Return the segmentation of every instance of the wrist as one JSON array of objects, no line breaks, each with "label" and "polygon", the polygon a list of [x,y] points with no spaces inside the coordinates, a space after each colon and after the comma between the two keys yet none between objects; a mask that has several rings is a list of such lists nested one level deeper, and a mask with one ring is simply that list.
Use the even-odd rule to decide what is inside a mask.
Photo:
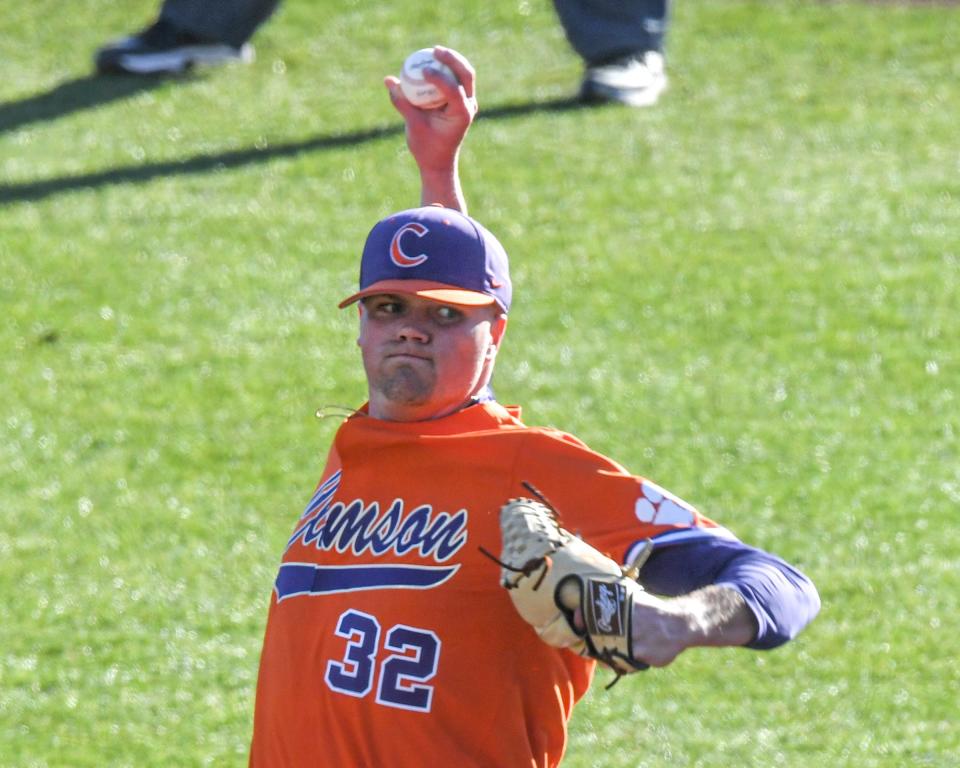
[{"label": "wrist", "polygon": [[656,666],[664,666],[689,647],[701,644],[704,635],[703,616],[696,603],[685,598],[663,598],[644,593],[635,596],[632,609],[631,644],[634,659]]},{"label": "wrist", "polygon": [[435,166],[420,166],[420,174],[421,182],[425,185],[447,184],[458,177],[457,162],[453,161],[452,163],[445,163]]},{"label": "wrist", "polygon": [[466,213],[466,205],[459,179],[456,162],[451,166],[445,166],[438,168],[420,168],[421,186],[421,205],[437,204]]}]

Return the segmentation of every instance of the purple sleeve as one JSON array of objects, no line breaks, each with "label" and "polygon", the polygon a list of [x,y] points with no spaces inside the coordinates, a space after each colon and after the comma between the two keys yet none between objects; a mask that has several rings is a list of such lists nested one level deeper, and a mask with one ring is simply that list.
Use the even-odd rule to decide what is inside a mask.
[{"label": "purple sleeve", "polygon": [[754,649],[772,649],[794,638],[819,612],[820,600],[817,590],[808,577],[778,557],[733,539],[711,538],[657,547],[641,571],[640,581],[649,592],[666,596],[678,596],[709,585],[727,586],[740,593],[755,616],[759,629],[753,641],[745,646]]}]

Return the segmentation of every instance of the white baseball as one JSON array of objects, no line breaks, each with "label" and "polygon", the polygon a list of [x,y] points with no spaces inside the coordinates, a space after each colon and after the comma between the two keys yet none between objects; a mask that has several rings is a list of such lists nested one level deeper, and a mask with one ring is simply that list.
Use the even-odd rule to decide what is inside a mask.
[{"label": "white baseball", "polygon": [[424,48],[413,53],[405,60],[400,75],[400,80],[402,92],[409,102],[421,109],[436,109],[446,104],[446,98],[438,88],[424,79],[423,70],[428,67],[433,69],[445,77],[453,84],[457,84],[458,80],[452,70],[447,66],[434,58],[432,48]]}]

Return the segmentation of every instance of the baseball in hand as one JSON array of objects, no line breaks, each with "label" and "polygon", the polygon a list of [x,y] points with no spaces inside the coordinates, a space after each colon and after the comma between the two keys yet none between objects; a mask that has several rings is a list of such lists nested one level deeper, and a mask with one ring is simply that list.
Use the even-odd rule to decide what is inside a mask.
[{"label": "baseball in hand", "polygon": [[423,70],[428,67],[438,72],[453,84],[457,84],[458,80],[451,69],[434,58],[432,48],[424,48],[413,53],[405,60],[400,75],[400,82],[402,91],[407,100],[416,107],[427,110],[439,108],[446,103],[446,98],[440,90],[423,78]]}]

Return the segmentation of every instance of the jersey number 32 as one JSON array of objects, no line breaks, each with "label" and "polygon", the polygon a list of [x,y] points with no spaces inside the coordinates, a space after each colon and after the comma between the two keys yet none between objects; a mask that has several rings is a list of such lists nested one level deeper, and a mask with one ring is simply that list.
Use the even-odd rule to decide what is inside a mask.
[{"label": "jersey number 32", "polygon": [[369,695],[376,685],[376,702],[381,705],[422,712],[430,712],[434,687],[425,684],[435,676],[438,666],[441,643],[434,631],[399,624],[395,625],[386,632],[381,649],[382,628],[375,616],[351,609],[341,615],[335,633],[347,640],[343,659],[328,662],[325,674],[325,681],[331,690],[359,698]]}]

